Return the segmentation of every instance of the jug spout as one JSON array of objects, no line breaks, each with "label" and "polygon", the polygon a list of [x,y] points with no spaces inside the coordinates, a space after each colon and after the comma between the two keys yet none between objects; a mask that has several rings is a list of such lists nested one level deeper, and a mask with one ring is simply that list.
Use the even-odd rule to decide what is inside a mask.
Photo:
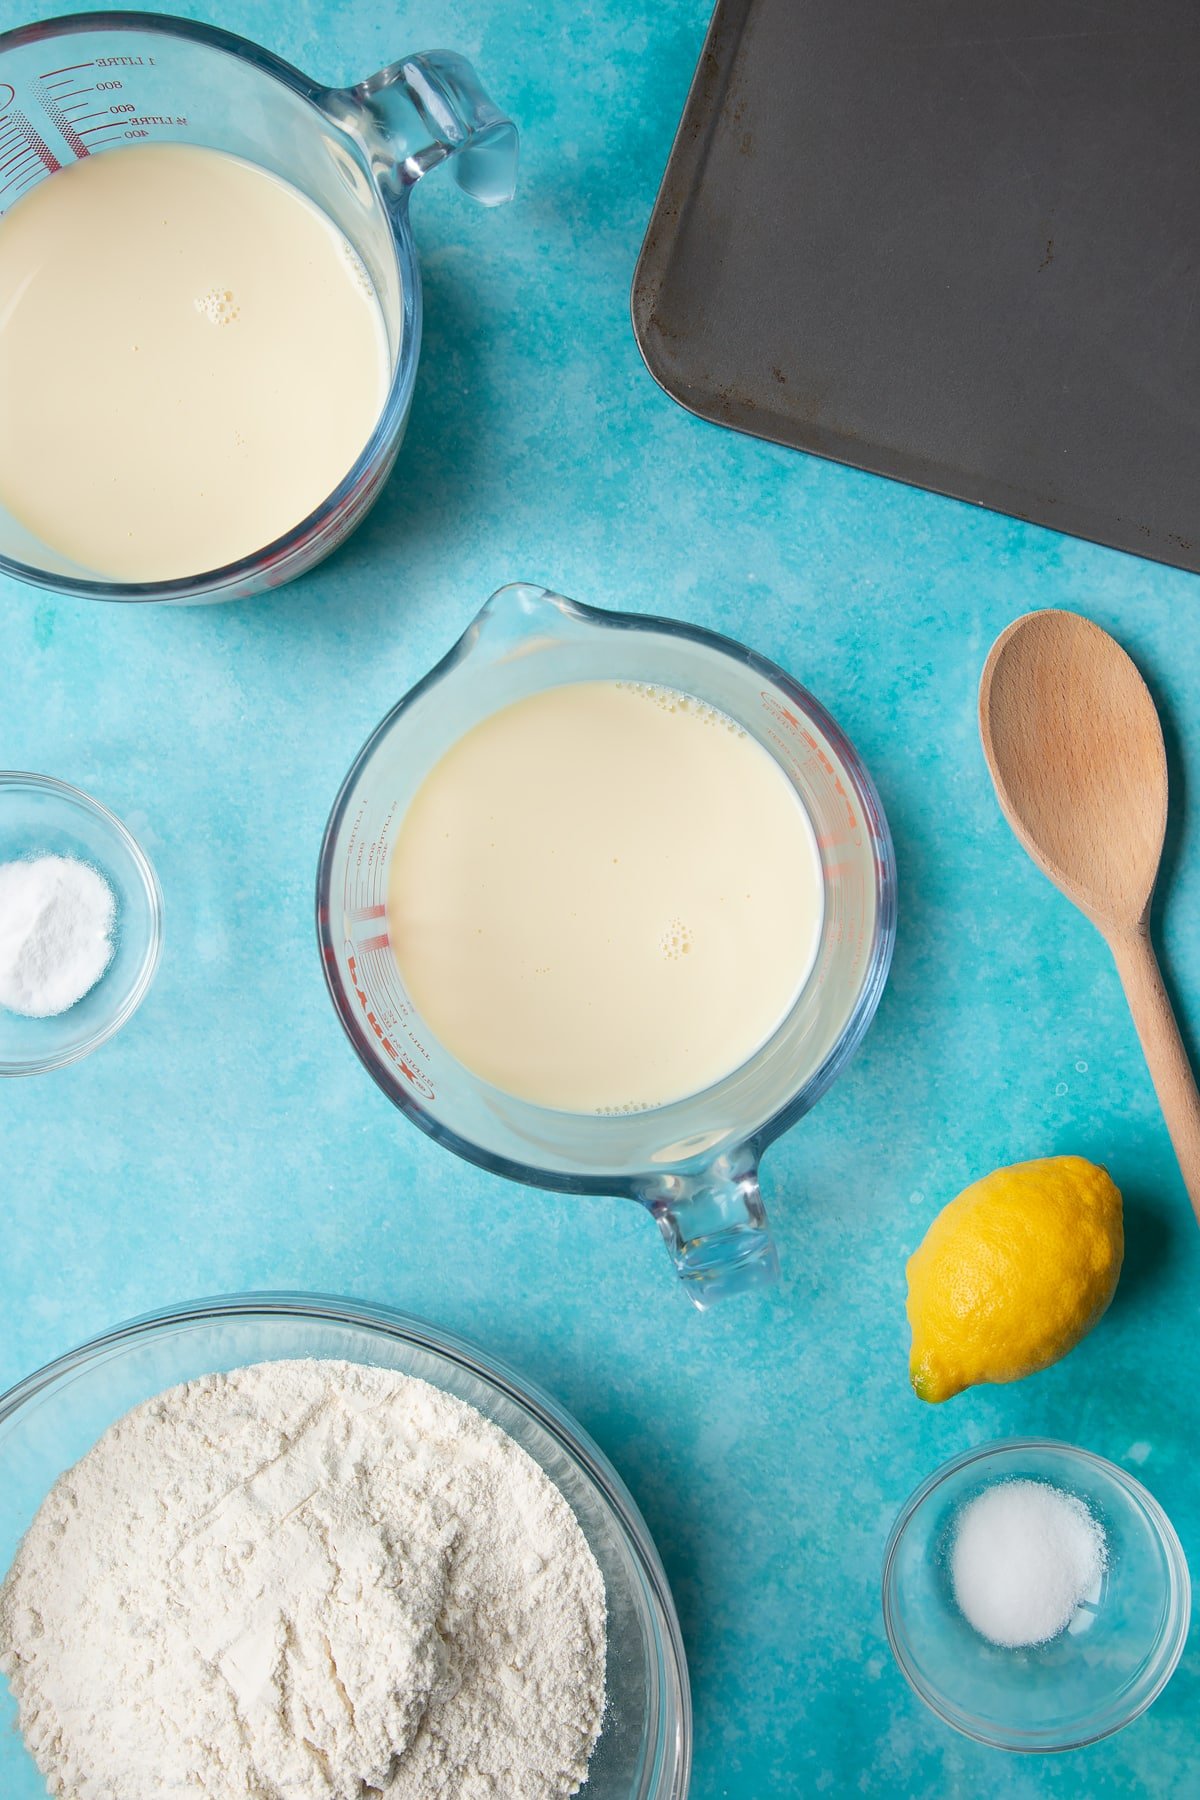
[{"label": "jug spout", "polygon": [[366,116],[363,126],[383,184],[405,193],[424,175],[449,158],[455,181],[469,196],[488,207],[511,200],[515,187],[519,138],[514,124],[496,107],[482,87],[471,64],[458,53],[437,50],[409,57],[376,72],[351,91]]},{"label": "jug spout", "polygon": [[738,1155],[726,1155],[695,1175],[675,1173],[652,1177],[639,1187],[638,1196],[655,1216],[688,1297],[701,1310],[732,1294],[776,1283],[780,1266],[762,1200],[755,1161],[747,1150]]}]

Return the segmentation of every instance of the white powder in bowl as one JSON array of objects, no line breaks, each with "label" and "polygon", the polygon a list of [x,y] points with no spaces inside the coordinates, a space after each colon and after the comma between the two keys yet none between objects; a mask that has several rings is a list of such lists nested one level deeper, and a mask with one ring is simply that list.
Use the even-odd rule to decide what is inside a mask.
[{"label": "white powder in bowl", "polygon": [[51,855],[0,864],[0,1006],[33,1018],[55,1016],[75,1005],[98,981],[111,961],[115,898],[106,880],[89,864],[73,858]]},{"label": "white powder in bowl", "polygon": [[995,1645],[1014,1648],[1049,1642],[1068,1626],[1082,1602],[1095,1596],[1108,1559],[1104,1530],[1081,1499],[1042,1481],[1025,1479],[998,1482],[966,1505],[960,1515],[951,1555],[951,1574],[956,1605],[975,1630]]},{"label": "white powder in bowl", "polygon": [[603,1715],[606,1614],[603,1578],[570,1508],[544,1472],[512,1439],[466,1404],[415,1378],[355,1363],[307,1360],[261,1364],[176,1387],[126,1414],[55,1484],[29,1529],[0,1593],[0,1665],[18,1701],[21,1730],[52,1791],[63,1800],[224,1800],[235,1795],[270,1800],[562,1800],[582,1784]]}]

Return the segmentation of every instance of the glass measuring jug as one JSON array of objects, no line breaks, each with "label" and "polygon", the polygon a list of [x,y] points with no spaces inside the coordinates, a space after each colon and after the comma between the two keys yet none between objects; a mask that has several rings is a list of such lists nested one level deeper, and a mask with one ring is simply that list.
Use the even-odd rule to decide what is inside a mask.
[{"label": "glass measuring jug", "polygon": [[[77,596],[130,602],[223,600],[242,597],[292,579],[329,553],[354,527],[378,495],[399,451],[410,407],[421,339],[421,281],[408,215],[411,189],[426,172],[447,160],[461,188],[489,207],[512,197],[517,159],[516,129],[489,100],[465,58],[439,50],[393,63],[350,88],[324,88],[258,45],[219,29],[153,13],[101,13],[71,16],[0,33],[0,214],[67,163],[139,144],[174,141],[229,152],[276,174],[306,195],[340,228],[368,272],[383,315],[392,375],[378,423],[357,459],[333,492],[290,532],[234,563],[165,582],[127,583],[107,581],[42,544],[0,505],[0,572]],[[86,393],[70,409],[71,428],[94,432],[102,458],[105,420],[88,418]]]},{"label": "glass measuring jug", "polygon": [[[767,1145],[811,1108],[856,1050],[877,1008],[890,964],[895,932],[895,867],[890,835],[876,790],[851,745],[819,703],[779,668],[730,639],[674,621],[595,610],[533,585],[513,584],[495,593],[447,657],[398,704],[367,742],[344,783],[325,832],[316,886],[318,935],[328,989],[346,1032],[369,1073],[404,1114],[440,1143],[483,1167],[526,1184],[577,1193],[629,1195],[653,1212],[690,1298],[701,1307],[739,1288],[775,1280],[779,1266],[758,1186],[758,1164]],[[385,897],[395,835],[417,788],[440,757],[483,717],[542,689],[574,681],[631,680],[685,691],[732,717],[772,755],[805,805],[819,844],[825,910],[812,973],[785,1020],[757,1053],[710,1088],[649,1111],[604,1116],[552,1110],[519,1099],[476,1077],[441,1045],[406,993],[389,939]],[[713,844],[714,857],[737,857],[737,844]]]}]

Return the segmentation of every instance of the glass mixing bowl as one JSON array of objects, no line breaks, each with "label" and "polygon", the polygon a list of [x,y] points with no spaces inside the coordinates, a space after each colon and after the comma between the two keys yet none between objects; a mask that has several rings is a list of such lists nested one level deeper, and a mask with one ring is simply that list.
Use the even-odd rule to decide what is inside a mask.
[{"label": "glass mixing bowl", "polygon": [[[935,1472],[911,1497],[892,1528],[885,1555],[882,1604],[889,1641],[901,1671],[919,1697],[946,1722],[983,1744],[1014,1751],[1056,1751],[1081,1747],[1120,1730],[1148,1708],[1174,1673],[1187,1639],[1190,1612],[1190,1579],[1181,1545],[1165,1513],[1143,1486],[1113,1463],[1064,1443],[1032,1439],[992,1444],[957,1457]],[[1016,1650],[993,1646],[961,1616],[952,1593],[949,1558],[961,1509],[985,1489],[1014,1478],[1046,1482],[1081,1498],[1106,1531],[1108,1562],[1096,1600],[1084,1602],[1065,1631],[1047,1644]]]},{"label": "glass mixing bowl", "polygon": [[25,1017],[0,1007],[0,1077],[38,1074],[79,1060],[110,1038],[129,1019],[148,991],[158,964],[162,938],[162,896],[154,870],[132,835],[112,813],[80,790],[44,775],[0,771],[0,863],[50,854],[82,860],[102,872],[116,899],[113,958],[95,986],[73,1006],[53,1017]]},{"label": "glass mixing bowl", "polygon": [[[556,1402],[484,1352],[425,1323],[386,1308],[316,1296],[269,1294],[216,1299],[149,1316],[114,1329],[52,1363],[0,1397],[0,1568],[7,1568],[26,1528],[55,1478],[84,1454],[113,1421],[140,1402],[179,1382],[264,1360],[318,1357],[361,1361],[419,1377],[471,1404],[515,1439],[549,1476],[569,1502],[604,1575],[608,1608],[607,1702],[603,1727],[582,1793],[586,1800],[685,1800],[691,1763],[691,1706],[685,1658],[678,1622],[660,1559],[634,1501],[608,1460]],[[15,1705],[0,1679],[0,1794],[7,1800],[45,1800],[46,1788],[15,1727]]]}]

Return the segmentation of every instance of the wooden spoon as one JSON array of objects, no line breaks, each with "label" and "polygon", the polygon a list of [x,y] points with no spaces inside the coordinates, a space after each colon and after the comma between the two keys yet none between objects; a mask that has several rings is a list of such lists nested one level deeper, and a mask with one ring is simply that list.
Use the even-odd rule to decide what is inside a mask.
[{"label": "wooden spoon", "polygon": [[1152,698],[1132,661],[1112,637],[1084,617],[1061,610],[1043,610],[1018,618],[994,643],[980,680],[979,713],[983,747],[1002,811],[1021,844],[1046,875],[1098,928],[1112,951],[1193,1208],[1200,1222],[1200,1098],[1149,937],[1149,910],[1160,863],[1167,815],[1167,772],[1162,730]]}]

